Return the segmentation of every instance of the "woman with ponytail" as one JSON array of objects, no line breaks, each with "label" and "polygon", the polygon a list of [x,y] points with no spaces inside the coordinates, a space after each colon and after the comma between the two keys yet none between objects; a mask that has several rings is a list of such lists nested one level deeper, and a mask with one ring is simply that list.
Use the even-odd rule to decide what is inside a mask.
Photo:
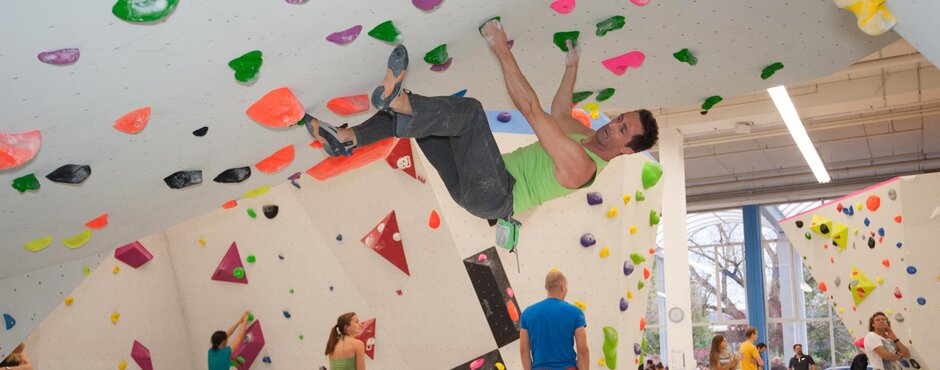
[{"label": "woman with ponytail", "polygon": [[728,343],[723,335],[716,335],[712,338],[709,357],[709,370],[729,370],[736,369],[740,359],[733,354],[728,349]]},{"label": "woman with ponytail", "polygon": [[[208,352],[208,370],[229,370],[231,363],[231,359],[232,353],[243,343],[247,330],[248,312],[246,311],[236,323],[227,331],[218,331],[214,332],[211,338],[211,342],[212,346]],[[241,329],[237,335],[233,337],[230,346],[228,340],[239,326]]]},{"label": "woman with ponytail", "polygon": [[330,361],[330,370],[365,370],[365,346],[363,342],[354,337],[362,333],[362,327],[356,314],[351,312],[338,316],[336,324],[331,329],[325,352]]}]

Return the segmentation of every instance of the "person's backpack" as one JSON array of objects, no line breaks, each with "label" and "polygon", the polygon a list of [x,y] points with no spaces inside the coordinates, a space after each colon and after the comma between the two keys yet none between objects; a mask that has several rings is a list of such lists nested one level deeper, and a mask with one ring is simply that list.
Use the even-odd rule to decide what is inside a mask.
[{"label": "person's backpack", "polygon": [[869,361],[867,355],[862,353],[854,357],[852,361],[850,366],[850,370],[864,370],[868,369]]}]

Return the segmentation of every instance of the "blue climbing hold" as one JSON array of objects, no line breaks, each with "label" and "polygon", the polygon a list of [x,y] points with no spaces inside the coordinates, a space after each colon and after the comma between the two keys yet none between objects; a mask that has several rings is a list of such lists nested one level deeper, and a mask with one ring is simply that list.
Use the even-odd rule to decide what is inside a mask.
[{"label": "blue climbing hold", "polygon": [[268,356],[264,356],[262,359],[263,362],[267,364],[271,364],[272,362],[271,358]]},{"label": "blue climbing hold", "polygon": [[466,94],[468,90],[467,89],[463,89],[451,95],[454,97],[464,97]]},{"label": "blue climbing hold", "polygon": [[16,322],[14,318],[10,315],[6,313],[3,314],[6,330],[11,330],[16,324]]},{"label": "blue climbing hold", "polygon": [[621,312],[625,312],[628,308],[629,306],[628,302],[625,298],[621,298],[619,305],[620,309]]},{"label": "blue climbing hold", "polygon": [[902,242],[898,242],[896,246],[898,247],[896,248],[900,248],[898,249],[902,248]]},{"label": "blue climbing hold", "polygon": [[906,270],[908,274],[915,275],[917,271],[916,267],[912,266],[908,266]]},{"label": "blue climbing hold", "polygon": [[285,310],[284,312],[283,310],[283,314],[286,319],[290,319],[291,318],[291,314],[287,311]]},{"label": "blue climbing hold", "polygon": [[879,236],[883,236],[885,235],[885,231],[883,227],[882,227],[878,229],[878,232]]},{"label": "blue climbing hold", "polygon": [[917,299],[917,303],[921,305],[925,305],[926,303],[926,299],[923,297],[918,297]]},{"label": "blue climbing hold", "polygon": [[580,242],[583,247],[588,247],[592,246],[596,244],[596,240],[593,234],[589,233],[584,233],[580,239]]},{"label": "blue climbing hold", "polygon": [[867,217],[864,219],[864,223],[866,227],[870,226],[870,221]]}]

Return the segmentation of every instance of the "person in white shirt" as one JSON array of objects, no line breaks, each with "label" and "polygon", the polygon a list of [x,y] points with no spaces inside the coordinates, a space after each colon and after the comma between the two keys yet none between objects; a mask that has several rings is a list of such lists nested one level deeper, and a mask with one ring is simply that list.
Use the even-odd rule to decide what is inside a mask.
[{"label": "person in white shirt", "polygon": [[894,332],[886,315],[881,312],[876,312],[871,317],[869,321],[869,328],[870,332],[864,337],[864,349],[869,361],[869,365],[872,369],[879,370],[902,370],[900,359],[910,357],[910,351],[900,340]]}]

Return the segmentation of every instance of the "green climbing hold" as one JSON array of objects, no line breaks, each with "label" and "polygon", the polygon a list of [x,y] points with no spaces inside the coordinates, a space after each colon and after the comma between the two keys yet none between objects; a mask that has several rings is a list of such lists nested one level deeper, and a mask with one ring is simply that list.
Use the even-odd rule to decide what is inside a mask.
[{"label": "green climbing hold", "polygon": [[236,367],[236,369],[239,365],[235,359],[230,359],[230,367]]},{"label": "green climbing hold", "polygon": [[692,66],[696,65],[698,61],[696,57],[686,48],[685,48],[673,54],[674,57],[681,62],[687,63]]},{"label": "green climbing hold", "polygon": [[650,188],[658,183],[663,173],[662,167],[659,163],[648,161],[644,165],[642,172],[642,179],[643,187],[645,190]]},{"label": "green climbing hold", "polygon": [[617,350],[619,339],[616,329],[608,326],[603,327],[604,338],[603,349],[605,365],[611,370],[615,369],[617,365]]},{"label": "green climbing hold", "polygon": [[82,271],[85,276],[89,276],[90,275],[92,271],[90,267],[86,265],[82,267]]},{"label": "green climbing hold", "polygon": [[721,96],[716,95],[714,96],[709,97],[702,103],[701,107],[703,111],[700,113],[704,114],[706,113],[716,105],[717,104],[724,100]]},{"label": "green climbing hold", "polygon": [[174,10],[178,3],[178,0],[118,0],[112,8],[112,13],[117,17],[125,21],[139,23],[153,22],[158,21],[166,17]]},{"label": "green climbing hold", "polygon": [[388,20],[378,25],[374,28],[368,32],[368,35],[378,40],[390,43],[400,43],[402,40],[401,36],[401,32],[395,27],[391,20]]},{"label": "green climbing hold", "polygon": [[294,289],[290,289],[289,292],[290,294],[294,294],[295,292],[295,290]]},{"label": "green climbing hold", "polygon": [[263,62],[262,56],[262,52],[258,50],[254,50],[228,62],[228,66],[234,70],[236,80],[243,83],[246,83],[256,78]]},{"label": "green climbing hold", "polygon": [[636,253],[631,253],[630,256],[629,256],[634,265],[638,265],[641,264],[646,261],[644,257]]},{"label": "green climbing hold", "polygon": [[299,335],[299,339],[302,340],[304,340],[304,335]]},{"label": "green climbing hold", "polygon": [[442,44],[425,54],[424,59],[428,64],[435,65],[440,65],[445,63],[449,57],[446,44]]},{"label": "green climbing hold", "polygon": [[585,100],[593,94],[593,92],[589,91],[583,91],[579,92],[573,93],[572,98],[572,104],[577,104],[580,102]]},{"label": "green climbing hold", "polygon": [[240,364],[244,364],[246,363],[246,359],[242,356],[237,356],[236,361]]},{"label": "green climbing hold", "polygon": [[807,240],[811,240],[812,238],[811,234],[808,232],[807,231],[804,235],[804,236]]},{"label": "green climbing hold", "polygon": [[36,190],[40,189],[40,184],[38,180],[34,174],[30,174],[14,179],[12,183],[12,187],[22,193],[26,192],[28,190]]},{"label": "green climbing hold", "polygon": [[645,287],[645,283],[642,281],[638,281],[637,285],[637,289],[640,290],[641,290]]},{"label": "green climbing hold", "polygon": [[637,190],[635,194],[635,198],[637,202],[643,201],[646,199],[645,196],[642,191],[638,190]]},{"label": "green climbing hold", "polygon": [[602,102],[607,100],[615,94],[616,90],[617,89],[611,88],[605,88],[599,92],[596,98],[597,102]]},{"label": "green climbing hold", "polygon": [[650,220],[650,226],[658,225],[660,222],[660,217],[655,210],[650,210],[649,218]]},{"label": "green climbing hold", "polygon": [[256,261],[256,256],[254,255],[248,255],[246,260],[247,260],[248,263],[255,263]]},{"label": "green climbing hold", "polygon": [[238,279],[244,279],[245,275],[245,273],[244,268],[240,267],[235,267],[232,272],[234,277]]},{"label": "green climbing hold", "polygon": [[558,32],[554,34],[553,39],[554,44],[560,48],[563,52],[568,52],[568,48],[566,44],[566,40],[571,40],[573,45],[577,44],[580,33],[579,31],[571,31],[567,32]]},{"label": "green climbing hold", "polygon": [[254,316],[252,312],[248,312],[248,314],[247,321],[250,322],[254,321]]},{"label": "green climbing hold", "polygon": [[482,29],[486,24],[493,20],[496,20],[497,22],[501,22],[501,17],[499,16],[495,16],[495,17],[488,19],[480,25],[478,29],[481,36],[483,36]]},{"label": "green climbing hold", "polygon": [[776,62],[767,66],[762,70],[761,77],[764,81],[772,76],[778,71],[784,68],[783,64],[779,62]]},{"label": "green climbing hold", "polygon": [[254,219],[258,216],[257,215],[256,211],[251,208],[249,208],[246,210],[249,217],[253,219]]},{"label": "green climbing hold", "polygon": [[624,27],[625,23],[625,16],[613,16],[598,23],[597,22],[596,35],[599,36],[603,36],[612,31],[618,30]]}]

